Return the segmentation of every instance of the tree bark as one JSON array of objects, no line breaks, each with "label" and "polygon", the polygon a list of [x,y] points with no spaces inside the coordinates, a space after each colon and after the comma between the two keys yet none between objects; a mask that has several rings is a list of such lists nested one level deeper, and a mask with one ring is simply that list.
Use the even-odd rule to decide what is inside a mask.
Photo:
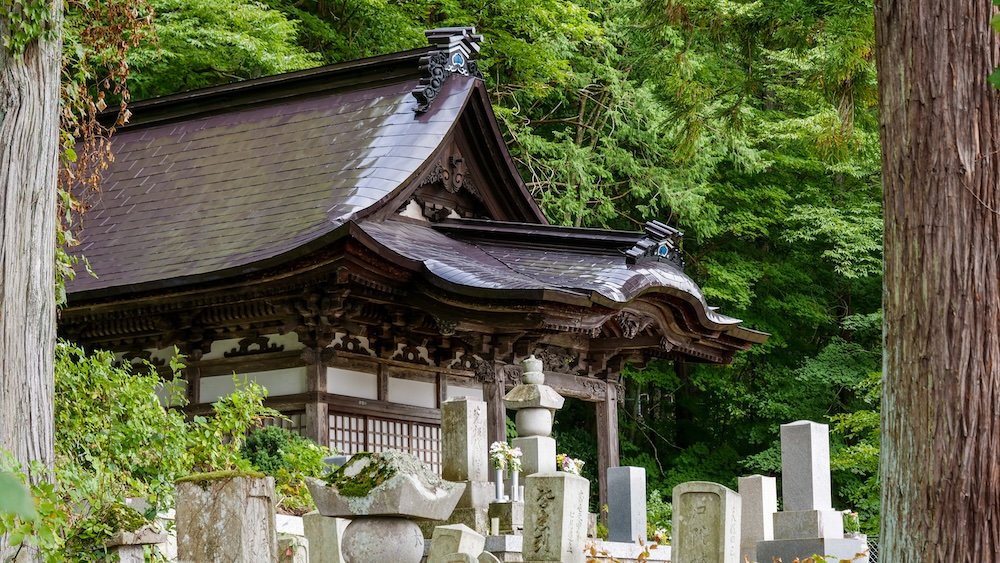
[{"label": "tree bark", "polygon": [[880,98],[885,220],[885,345],[882,412],[882,498],[881,559],[890,562],[933,561],[949,562],[1000,561],[1000,267],[1000,113],[1000,98],[986,78],[1000,61],[997,36],[989,27],[994,10],[990,1],[882,0],[876,2],[877,55]]},{"label": "tree bark", "polygon": [[[50,467],[53,461],[53,388],[55,325],[54,261],[57,172],[59,147],[59,86],[61,62],[61,0],[51,3],[52,36],[30,43],[23,54],[12,54],[0,46],[0,187],[3,191],[0,200],[0,447],[10,451],[20,462],[40,461]],[[0,20],[0,37],[8,33]],[[0,536],[0,555],[4,554],[4,540]],[[45,479],[46,475],[32,475],[36,479]]]}]

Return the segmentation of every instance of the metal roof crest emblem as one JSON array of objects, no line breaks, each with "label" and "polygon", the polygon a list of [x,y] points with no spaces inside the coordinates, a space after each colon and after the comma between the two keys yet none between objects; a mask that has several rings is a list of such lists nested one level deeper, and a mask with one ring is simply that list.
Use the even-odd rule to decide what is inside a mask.
[{"label": "metal roof crest emblem", "polygon": [[683,269],[684,263],[679,247],[680,242],[683,236],[682,232],[659,221],[650,221],[645,224],[645,236],[641,239],[631,248],[625,251],[627,264],[635,264],[647,261],[659,261],[670,262]]},{"label": "metal roof crest emblem", "polygon": [[423,75],[418,86],[412,92],[418,103],[416,109],[416,113],[423,113],[427,111],[443,85],[452,74],[458,74],[482,78],[475,59],[481,49],[482,35],[475,34],[475,27],[447,27],[424,31],[429,43],[440,49],[420,58],[420,69]]}]

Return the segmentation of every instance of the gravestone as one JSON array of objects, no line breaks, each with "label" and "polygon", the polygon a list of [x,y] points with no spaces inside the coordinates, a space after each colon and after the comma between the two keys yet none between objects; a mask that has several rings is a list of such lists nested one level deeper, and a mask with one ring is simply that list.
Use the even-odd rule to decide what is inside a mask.
[{"label": "gravestone", "polygon": [[464,524],[481,534],[486,534],[488,526],[487,512],[492,495],[489,479],[487,422],[487,404],[483,401],[462,397],[446,401],[442,405],[442,477],[449,481],[465,483],[466,488],[454,511],[445,523]]},{"label": "gravestone", "polygon": [[719,484],[708,482],[687,482],[679,485],[673,489],[673,523],[672,556],[675,563],[739,563],[739,551],[741,500],[737,493]]},{"label": "gravestone", "polygon": [[832,508],[832,494],[830,477],[829,432],[827,425],[806,421],[798,421],[781,426],[783,511],[774,513],[773,520],[774,540],[757,542],[756,555],[758,560],[770,561],[777,557],[786,562],[819,554],[867,563],[868,557],[856,559],[854,555],[867,551],[865,539],[843,537],[843,514]]},{"label": "gravestone", "polygon": [[474,481],[483,482],[489,480],[488,469],[487,402],[463,397],[446,401],[441,405],[442,451],[442,478],[450,481],[461,482]]},{"label": "gravestone", "polygon": [[292,534],[278,534],[278,563],[309,563],[310,559],[308,540],[304,537]]},{"label": "gravestone", "polygon": [[563,407],[564,398],[552,388],[544,384],[544,374],[542,370],[542,361],[532,355],[522,362],[522,382],[509,391],[504,398],[505,408],[516,411],[515,420],[518,437],[512,440],[512,445],[522,450],[522,473],[527,476],[536,473],[548,473],[556,471],[556,448],[555,439],[550,436],[555,412]]},{"label": "gravestone", "polygon": [[585,552],[589,494],[589,481],[577,475],[562,472],[530,474],[526,479],[523,554],[524,562],[547,563],[584,563],[586,559]]},{"label": "gravestone", "polygon": [[782,474],[782,489],[783,511],[774,514],[774,539],[843,538],[843,515],[832,508],[832,498],[829,449],[829,431],[827,425],[806,421],[798,421],[781,426]]},{"label": "gravestone", "polygon": [[641,540],[645,541],[647,534],[646,490],[646,478],[645,469],[640,467],[612,467],[607,469],[608,493],[608,540],[614,542],[637,543]]},{"label": "gravestone", "polygon": [[773,540],[773,516],[777,509],[776,478],[757,475],[738,478],[738,491],[741,501],[741,548],[740,561],[757,561],[756,550],[757,542]]}]

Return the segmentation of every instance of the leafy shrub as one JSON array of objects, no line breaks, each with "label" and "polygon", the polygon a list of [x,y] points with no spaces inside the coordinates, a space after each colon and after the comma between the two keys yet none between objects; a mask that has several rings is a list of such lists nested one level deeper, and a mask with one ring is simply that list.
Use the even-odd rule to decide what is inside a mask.
[{"label": "leafy shrub", "polygon": [[322,461],[331,454],[330,449],[320,446],[305,438],[277,426],[270,426],[256,430],[249,435],[241,450],[241,455],[256,469],[274,477],[279,507],[291,513],[302,514],[315,507],[305,483],[305,477],[321,477],[328,466]]},{"label": "leafy shrub", "polygon": [[663,497],[665,496],[659,489],[651,489],[647,495],[647,538],[653,539],[660,535],[666,537],[670,537],[672,530],[672,505],[668,500]]}]

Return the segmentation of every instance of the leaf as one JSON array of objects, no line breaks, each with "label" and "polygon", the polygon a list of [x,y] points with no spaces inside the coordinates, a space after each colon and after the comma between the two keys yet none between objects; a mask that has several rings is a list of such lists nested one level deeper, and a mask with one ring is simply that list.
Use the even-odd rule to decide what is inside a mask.
[{"label": "leaf", "polygon": [[11,513],[24,519],[34,519],[37,515],[34,508],[31,494],[28,490],[13,473],[7,472],[0,472],[0,513]]}]

